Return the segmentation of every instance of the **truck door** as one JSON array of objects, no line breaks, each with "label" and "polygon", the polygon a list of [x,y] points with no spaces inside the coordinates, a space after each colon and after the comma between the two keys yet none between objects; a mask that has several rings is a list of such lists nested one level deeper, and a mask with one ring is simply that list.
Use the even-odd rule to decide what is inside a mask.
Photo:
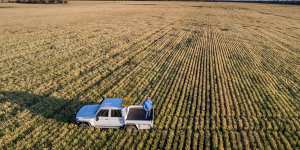
[{"label": "truck door", "polygon": [[109,109],[102,109],[98,112],[97,116],[96,123],[97,126],[104,127],[110,126],[109,115]]},{"label": "truck door", "polygon": [[111,109],[111,113],[110,113],[111,115],[110,120],[111,126],[120,127],[124,125],[124,118],[123,120],[121,109]]}]

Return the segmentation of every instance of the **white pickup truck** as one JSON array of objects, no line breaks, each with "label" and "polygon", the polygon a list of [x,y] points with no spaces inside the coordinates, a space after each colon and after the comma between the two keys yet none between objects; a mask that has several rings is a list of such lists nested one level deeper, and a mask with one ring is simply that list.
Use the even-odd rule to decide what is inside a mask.
[{"label": "white pickup truck", "polygon": [[98,104],[88,105],[84,105],[76,114],[76,122],[82,127],[88,127],[92,126],[98,128],[124,128],[132,130],[133,129],[149,129],[153,128],[154,112],[152,107],[150,115],[146,116],[146,112],[142,105],[134,105],[126,107],[123,107],[123,100],[120,98],[106,98]]}]

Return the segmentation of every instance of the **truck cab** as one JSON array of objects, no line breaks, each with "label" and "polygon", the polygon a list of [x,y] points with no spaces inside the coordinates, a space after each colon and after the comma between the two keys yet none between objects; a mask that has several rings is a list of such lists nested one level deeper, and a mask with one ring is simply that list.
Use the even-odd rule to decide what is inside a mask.
[{"label": "truck cab", "polygon": [[149,129],[153,127],[153,122],[154,112],[152,108],[151,115],[147,117],[146,112],[141,105],[136,105],[127,107],[123,107],[123,100],[120,98],[106,98],[98,104],[86,105],[80,108],[80,110],[76,114],[76,122],[82,127],[87,127],[92,126],[98,128],[113,128],[130,127],[134,127],[138,129]]}]

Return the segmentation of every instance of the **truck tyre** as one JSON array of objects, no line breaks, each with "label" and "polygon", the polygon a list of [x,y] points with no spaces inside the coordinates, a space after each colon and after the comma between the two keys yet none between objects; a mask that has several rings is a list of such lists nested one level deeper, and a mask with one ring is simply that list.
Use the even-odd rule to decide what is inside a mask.
[{"label": "truck tyre", "polygon": [[130,132],[137,131],[137,130],[136,126],[132,125],[129,125],[125,127],[126,131]]},{"label": "truck tyre", "polygon": [[83,123],[79,123],[79,126],[82,128],[89,128],[89,124],[87,123],[81,122]]}]

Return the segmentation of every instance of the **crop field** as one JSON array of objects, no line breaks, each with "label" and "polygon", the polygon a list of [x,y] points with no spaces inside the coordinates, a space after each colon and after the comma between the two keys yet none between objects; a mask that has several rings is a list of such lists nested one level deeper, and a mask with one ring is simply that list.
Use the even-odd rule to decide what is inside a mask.
[{"label": "crop field", "polygon": [[[13,4],[0,4],[0,149],[163,149],[296,149],[300,147],[300,6],[284,5],[232,3],[178,2],[71,2],[67,5]],[[135,131],[130,132],[120,129],[99,130],[95,128],[83,129],[71,122],[73,115],[82,105],[98,102],[101,95],[109,97],[122,97],[129,104],[140,104],[147,95],[153,98],[155,110],[155,128],[151,130]]]}]

